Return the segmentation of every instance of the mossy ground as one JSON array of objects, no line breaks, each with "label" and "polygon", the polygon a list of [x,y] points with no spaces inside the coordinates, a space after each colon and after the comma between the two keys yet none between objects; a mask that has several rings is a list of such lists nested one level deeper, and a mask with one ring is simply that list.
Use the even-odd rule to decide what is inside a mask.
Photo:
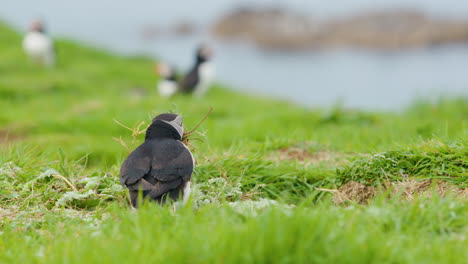
[{"label": "mossy ground", "polygon": [[[441,98],[437,103],[416,102],[410,107],[397,113],[348,110],[338,106],[331,109],[306,108],[278,101],[249,96],[235,92],[218,84],[202,99],[180,96],[167,101],[158,97],[155,88],[156,79],[152,71],[153,61],[146,58],[125,58],[63,40],[57,41],[58,65],[53,69],[44,69],[30,63],[20,50],[21,35],[0,24],[0,230],[0,263],[112,263],[117,262],[226,263],[463,263],[467,260],[468,206],[466,199],[449,192],[446,196],[416,197],[410,201],[378,194],[362,205],[350,200],[347,207],[333,205],[332,194],[322,189],[333,190],[353,181],[375,186],[387,181],[438,179],[460,188],[467,188],[468,138],[468,98]],[[125,191],[118,185],[118,170],[128,151],[112,138],[120,138],[132,148],[144,140],[142,135],[134,137],[114,120],[133,128],[143,121],[147,124],[156,113],[175,111],[183,115],[186,127],[192,128],[211,106],[215,109],[199,130],[205,134],[204,142],[193,141],[197,167],[193,178],[197,186],[190,205],[175,212],[170,208],[149,204],[136,212],[129,208]],[[252,211],[239,210],[238,204],[249,207]]]}]

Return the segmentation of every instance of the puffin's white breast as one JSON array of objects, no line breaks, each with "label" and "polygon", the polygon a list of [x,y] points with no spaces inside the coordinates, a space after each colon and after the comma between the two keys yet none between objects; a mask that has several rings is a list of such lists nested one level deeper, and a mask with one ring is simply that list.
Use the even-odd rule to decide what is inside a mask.
[{"label": "puffin's white breast", "polygon": [[215,76],[215,69],[213,64],[209,62],[205,62],[201,64],[200,63],[198,70],[199,78],[199,82],[197,86],[193,92],[197,95],[203,95],[209,88],[209,87],[213,81]]},{"label": "puffin's white breast", "polygon": [[[191,192],[191,181],[188,181],[184,189],[183,196],[183,204],[187,204],[185,203],[187,202]],[[187,149],[191,156],[193,162],[193,166],[195,169],[195,160],[192,153],[191,152],[185,144],[181,142],[182,145]]]},{"label": "puffin's white breast", "polygon": [[175,81],[165,80],[160,80],[158,83],[158,90],[159,94],[163,97],[169,97],[173,95],[174,95],[177,90],[177,84]]},{"label": "puffin's white breast", "polygon": [[183,195],[183,204],[186,204],[190,196],[191,190],[191,181],[188,181],[185,186],[184,188]]},{"label": "puffin's white breast", "polygon": [[49,65],[53,64],[54,60],[54,54],[53,43],[51,39],[43,33],[37,32],[28,32],[23,41],[23,47],[27,55],[34,59],[46,64]]}]

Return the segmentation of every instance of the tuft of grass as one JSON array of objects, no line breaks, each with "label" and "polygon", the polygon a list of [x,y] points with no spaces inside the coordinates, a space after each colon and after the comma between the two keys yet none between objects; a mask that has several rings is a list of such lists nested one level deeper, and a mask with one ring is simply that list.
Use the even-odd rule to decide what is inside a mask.
[{"label": "tuft of grass", "polygon": [[27,210],[32,207],[40,206],[44,210],[49,210],[59,208],[82,209],[93,209],[99,205],[114,201],[124,202],[127,198],[118,180],[116,167],[107,172],[99,170],[87,170],[78,162],[71,162],[64,159],[50,160],[46,153],[31,152],[16,147],[3,152],[1,156],[12,156],[17,153],[18,156],[7,161],[0,161],[0,205],[5,208],[14,207],[20,210]]},{"label": "tuft of grass", "polygon": [[403,181],[409,178],[422,180],[431,179],[439,179],[453,183],[463,188],[468,188],[468,141],[464,140],[456,141],[449,144],[443,143],[439,141],[432,140],[417,147],[408,147],[402,150],[387,151],[357,160],[345,168],[338,171],[338,181],[340,185],[350,181],[355,181],[375,186],[381,184],[385,181]]}]

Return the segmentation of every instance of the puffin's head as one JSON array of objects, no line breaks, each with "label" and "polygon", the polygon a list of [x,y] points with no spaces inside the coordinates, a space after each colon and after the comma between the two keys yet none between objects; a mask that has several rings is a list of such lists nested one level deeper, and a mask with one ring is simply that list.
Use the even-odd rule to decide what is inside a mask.
[{"label": "puffin's head", "polygon": [[165,137],[172,138],[179,140],[182,140],[184,132],[182,117],[178,115],[170,113],[165,113],[157,116],[153,119],[151,124],[148,128],[146,134],[146,139],[163,138]]},{"label": "puffin's head", "polygon": [[212,49],[207,45],[206,44],[202,44],[197,48],[196,55],[197,62],[200,63],[208,61],[213,57],[214,53]]},{"label": "puffin's head", "polygon": [[157,63],[155,66],[155,73],[163,78],[169,78],[173,75],[173,71],[170,65],[169,65],[165,63],[161,62],[162,63]]},{"label": "puffin's head", "polygon": [[29,30],[31,32],[39,32],[43,33],[45,32],[44,25],[42,21],[38,19],[38,20],[33,21],[30,25]]}]

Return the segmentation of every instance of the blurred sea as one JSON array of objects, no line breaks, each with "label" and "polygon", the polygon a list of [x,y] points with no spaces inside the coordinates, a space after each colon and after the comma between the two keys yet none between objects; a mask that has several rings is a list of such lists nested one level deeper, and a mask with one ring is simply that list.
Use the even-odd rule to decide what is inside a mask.
[{"label": "blurred sea", "polygon": [[76,39],[89,44],[127,55],[140,54],[161,58],[185,70],[191,65],[195,46],[204,40],[214,44],[218,79],[233,88],[261,95],[281,98],[312,107],[319,106],[329,106],[339,102],[348,107],[371,109],[398,110],[417,99],[429,99],[444,96],[468,95],[468,45],[457,45],[426,49],[386,52],[345,49],[314,52],[286,53],[261,51],[247,44],[230,44],[213,41],[204,33],[188,37],[172,37],[158,38],[152,41],[144,40],[141,35],[143,27],[149,24],[170,25],[179,21],[193,21],[199,25],[208,25],[222,14],[237,6],[249,4],[272,6],[283,6],[321,18],[337,17],[367,10],[390,8],[415,8],[439,17],[454,17],[468,19],[468,1],[458,0],[396,0],[392,1],[378,0],[351,0],[336,2],[313,0],[283,0],[269,1],[263,0],[243,1],[229,0],[145,1],[141,0],[127,1],[102,0],[98,1],[85,0],[77,1],[43,0],[39,1],[21,0],[4,0],[0,6],[0,20],[4,20],[23,31],[32,19],[42,17],[46,22],[51,35]]}]

